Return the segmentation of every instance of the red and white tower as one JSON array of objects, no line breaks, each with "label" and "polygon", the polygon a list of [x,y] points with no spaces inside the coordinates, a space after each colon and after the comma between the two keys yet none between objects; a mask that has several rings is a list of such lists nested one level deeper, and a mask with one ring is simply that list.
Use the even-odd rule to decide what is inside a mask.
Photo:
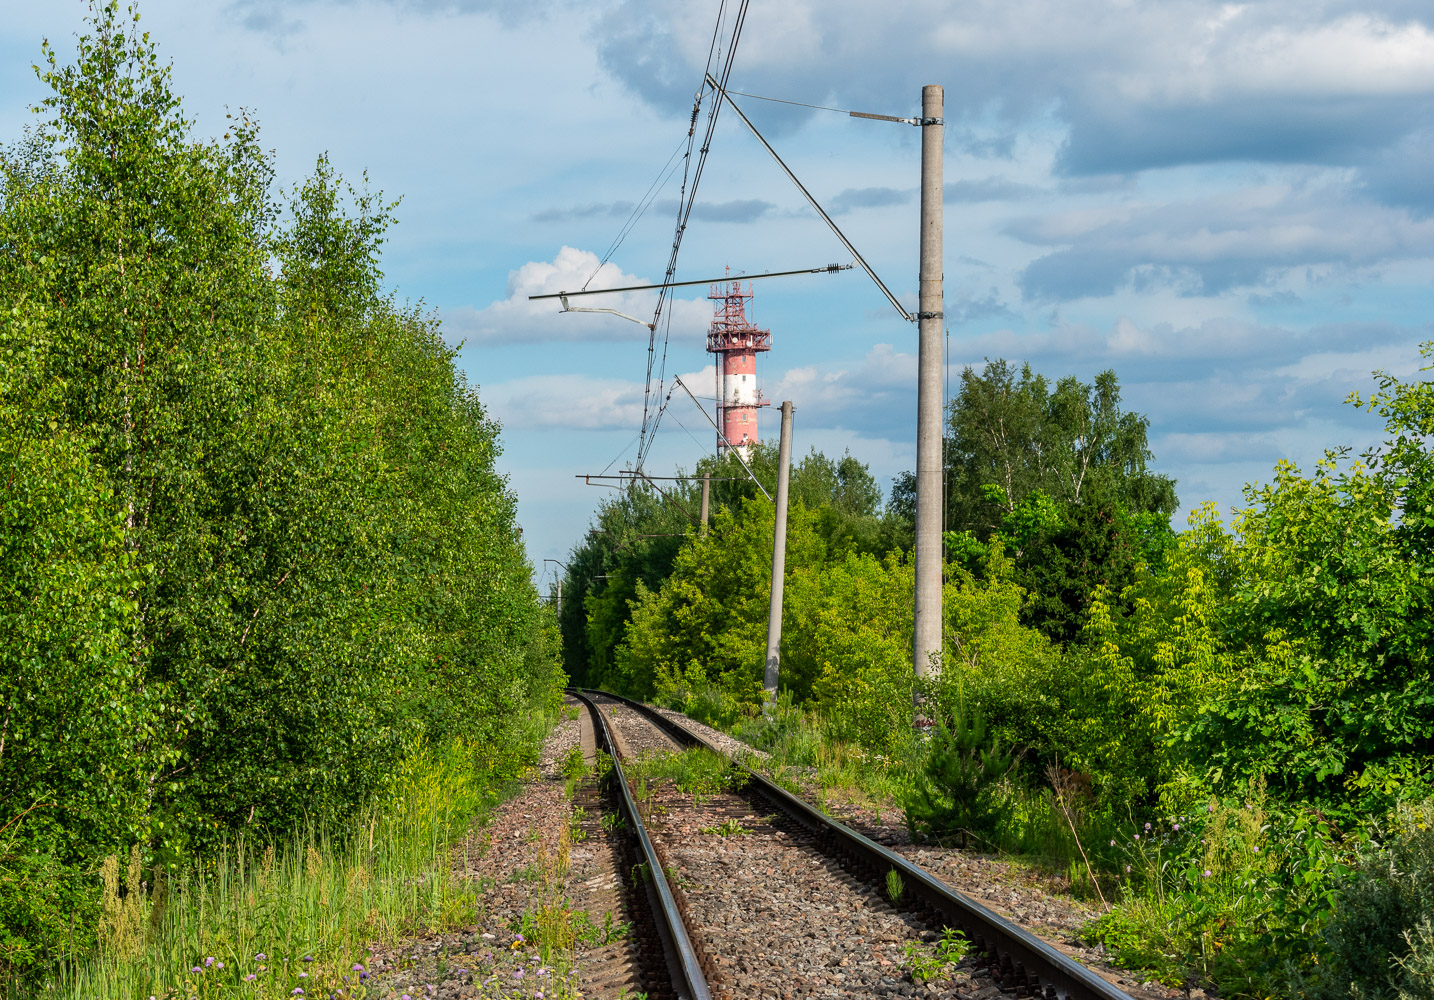
[{"label": "red and white tower", "polygon": [[757,422],[758,408],[769,405],[757,389],[755,367],[756,353],[771,350],[771,336],[769,331],[757,329],[746,317],[745,302],[753,297],[750,281],[744,292],[741,281],[726,281],[710,286],[709,299],[716,301],[713,321],[709,329],[706,351],[715,355],[718,424],[726,441],[718,440],[718,455],[725,453],[728,443],[746,459],[750,457],[751,447],[759,440]]}]

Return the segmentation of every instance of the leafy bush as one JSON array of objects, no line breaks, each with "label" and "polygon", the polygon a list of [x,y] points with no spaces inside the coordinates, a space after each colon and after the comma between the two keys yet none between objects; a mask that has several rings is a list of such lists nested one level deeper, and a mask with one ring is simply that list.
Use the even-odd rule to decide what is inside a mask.
[{"label": "leafy bush", "polygon": [[1329,959],[1323,973],[1308,988],[1313,1000],[1423,1000],[1434,997],[1434,883],[1434,800],[1416,804],[1400,804],[1386,845],[1371,845],[1359,854],[1353,877],[1335,888],[1331,917],[1322,933]]},{"label": "leafy bush", "polygon": [[1255,782],[1241,799],[1211,800],[1185,813],[1126,828],[1096,848],[1104,867],[1117,873],[1119,906],[1089,925],[1086,937],[1105,944],[1117,964],[1150,971],[1169,984],[1216,984],[1224,996],[1261,998],[1284,993],[1290,980],[1320,963],[1318,931],[1336,910],[1335,896],[1348,872],[1345,847],[1337,832],[1315,813],[1284,810],[1269,800],[1262,783]]}]

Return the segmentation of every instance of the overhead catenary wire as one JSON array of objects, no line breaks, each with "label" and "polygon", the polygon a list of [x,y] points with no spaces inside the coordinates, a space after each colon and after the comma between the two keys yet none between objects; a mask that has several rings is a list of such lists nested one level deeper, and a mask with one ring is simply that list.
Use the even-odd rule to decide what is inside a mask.
[{"label": "overhead catenary wire", "polygon": [[680,377],[674,377],[674,383],[684,389],[688,396],[708,420],[724,444],[729,450],[729,454],[733,455],[748,474],[752,481],[769,501],[773,500],[771,495],[760,482],[742,457],[740,452],[728,440],[716,423],[707,412]]},{"label": "overhead catenary wire", "polygon": [[908,312],[846,236],[782,159],[772,146],[719,83],[709,75],[707,81],[734,111],[786,174],[813,208],[872,279],[904,320],[915,322],[916,316]]},{"label": "overhead catenary wire", "polygon": [[894,116],[863,112],[759,95],[737,91],[728,89],[727,93],[738,96],[765,101],[834,112],[844,114],[850,117],[888,121],[917,125],[921,124],[920,118]]},{"label": "overhead catenary wire", "polygon": [[590,283],[611,259],[641,218],[676,171],[678,164],[677,159],[685,144],[685,140],[678,143],[668,160],[659,171],[657,176],[637,204],[603,255],[597,267],[583,284],[582,288],[586,290]]},{"label": "overhead catenary wire", "polygon": [[[699,85],[691,118],[687,159],[691,175],[691,187],[687,187],[687,171],[684,172],[683,198],[680,198],[672,248],[664,281],[671,282],[675,274],[682,239],[691,216],[720,111],[721,101],[715,99],[710,102],[706,129],[695,165],[691,163],[692,141],[703,95],[703,85]],[[640,469],[651,446],[651,431],[648,420],[659,421],[661,412],[652,414],[654,356],[657,325],[660,321],[671,288],[665,286],[659,293],[650,329],[644,397],[644,411],[637,465]],[[721,86],[725,86],[730,76],[748,9],[750,0],[741,0],[734,21],[725,59],[721,59]],[[719,52],[718,46],[727,10],[726,4],[723,0],[703,79],[710,81],[713,55]],[[662,359],[657,391],[660,395],[670,335],[671,315],[669,311],[663,337]]]}]

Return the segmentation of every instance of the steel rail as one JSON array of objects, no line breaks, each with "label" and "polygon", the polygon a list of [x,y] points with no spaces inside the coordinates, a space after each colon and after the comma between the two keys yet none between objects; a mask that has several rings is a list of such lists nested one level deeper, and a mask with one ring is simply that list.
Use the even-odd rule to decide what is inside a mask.
[{"label": "steel rail", "polygon": [[986,958],[1002,989],[1023,989],[1052,1000],[1133,1000],[1128,994],[1019,926],[975,902],[933,874],[820,811],[692,731],[640,702],[604,691],[584,689],[585,694],[613,699],[635,709],[683,745],[703,745],[745,771],[762,793],[827,844],[862,861],[876,873],[896,869],[906,887],[941,916],[953,928],[960,930]]},{"label": "steel rail", "polygon": [[601,711],[587,696],[588,692],[569,687],[568,691],[584,703],[595,720],[599,746],[610,756],[612,763],[611,774],[619,791],[620,804],[638,840],[650,880],[649,886],[656,901],[654,917],[666,951],[672,977],[672,983],[677,1000],[711,1000],[711,992],[654,846],[641,819],[622,768],[615,740]]}]

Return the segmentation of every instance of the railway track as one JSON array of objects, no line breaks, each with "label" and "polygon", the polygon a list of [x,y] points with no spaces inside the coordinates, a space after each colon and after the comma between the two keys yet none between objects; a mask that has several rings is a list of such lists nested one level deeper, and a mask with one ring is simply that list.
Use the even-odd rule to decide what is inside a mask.
[{"label": "railway track", "polygon": [[[597,742],[615,761],[607,783],[634,835],[633,858],[638,858],[666,968],[648,972],[643,980],[652,996],[739,998],[819,996],[949,996],[984,1000],[1007,994],[1078,1000],[1129,1000],[1128,995],[1038,938],[957,892],[931,873],[821,813],[680,724],[638,702],[597,691],[572,692],[588,706]],[[738,779],[728,787],[687,794],[628,775],[645,772],[644,755],[702,746],[726,760]],[[903,973],[910,952],[928,956],[946,928],[958,929],[974,947],[966,960],[930,984],[915,986]],[[893,871],[901,890],[895,902],[889,896]]]}]

